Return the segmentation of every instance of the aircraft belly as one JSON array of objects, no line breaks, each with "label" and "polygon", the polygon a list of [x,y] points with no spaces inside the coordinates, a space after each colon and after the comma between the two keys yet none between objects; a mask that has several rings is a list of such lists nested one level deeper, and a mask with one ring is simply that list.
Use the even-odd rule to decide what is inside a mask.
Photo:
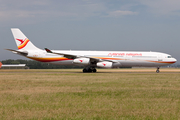
[{"label": "aircraft belly", "polygon": [[159,63],[155,61],[132,61],[134,60],[130,61],[131,60],[127,61],[122,61],[121,64],[123,67],[154,67],[163,66],[166,64],[162,63]]},{"label": "aircraft belly", "polygon": [[58,61],[50,62],[48,63],[59,65],[73,65],[73,60],[65,60],[63,61]]}]

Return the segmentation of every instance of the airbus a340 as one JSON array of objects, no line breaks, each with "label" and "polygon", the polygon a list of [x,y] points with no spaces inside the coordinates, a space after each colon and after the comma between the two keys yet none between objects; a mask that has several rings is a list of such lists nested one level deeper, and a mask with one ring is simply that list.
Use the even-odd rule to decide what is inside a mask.
[{"label": "airbus a340", "polygon": [[162,66],[166,66],[172,64],[176,62],[176,59],[165,53],[155,52],[132,51],[83,51],[63,50],[52,50],[45,48],[45,50],[40,49],[35,46],[18,28],[12,28],[11,30],[18,48],[18,50],[6,49],[12,52],[26,57],[37,61],[43,62],[60,65],[71,65],[84,66],[83,72],[96,72],[96,68],[98,67],[103,68],[108,68],[129,67],[155,67],[157,68],[156,72],[159,73],[159,68]]}]

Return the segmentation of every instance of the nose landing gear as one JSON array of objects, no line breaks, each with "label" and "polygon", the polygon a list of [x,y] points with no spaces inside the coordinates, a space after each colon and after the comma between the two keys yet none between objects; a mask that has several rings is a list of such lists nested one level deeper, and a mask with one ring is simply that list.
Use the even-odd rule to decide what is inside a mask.
[{"label": "nose landing gear", "polygon": [[161,72],[159,70],[159,66],[156,71],[156,73],[157,73]]}]

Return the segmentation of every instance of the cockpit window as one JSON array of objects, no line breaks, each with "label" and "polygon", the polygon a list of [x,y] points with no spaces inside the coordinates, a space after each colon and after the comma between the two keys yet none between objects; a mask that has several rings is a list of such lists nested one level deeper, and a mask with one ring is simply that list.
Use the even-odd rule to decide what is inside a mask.
[{"label": "cockpit window", "polygon": [[168,56],[168,58],[172,58],[172,56]]}]

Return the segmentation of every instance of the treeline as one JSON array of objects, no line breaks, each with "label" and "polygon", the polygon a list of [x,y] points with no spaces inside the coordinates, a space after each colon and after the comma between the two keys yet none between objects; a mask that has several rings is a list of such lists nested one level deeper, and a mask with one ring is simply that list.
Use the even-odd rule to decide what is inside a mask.
[{"label": "treeline", "polygon": [[83,67],[75,66],[71,66],[59,65],[55,65],[41,62],[30,60],[26,60],[18,59],[16,60],[10,59],[1,61],[2,63],[3,64],[27,64],[25,65],[31,69],[66,69],[77,68],[81,68]]}]

